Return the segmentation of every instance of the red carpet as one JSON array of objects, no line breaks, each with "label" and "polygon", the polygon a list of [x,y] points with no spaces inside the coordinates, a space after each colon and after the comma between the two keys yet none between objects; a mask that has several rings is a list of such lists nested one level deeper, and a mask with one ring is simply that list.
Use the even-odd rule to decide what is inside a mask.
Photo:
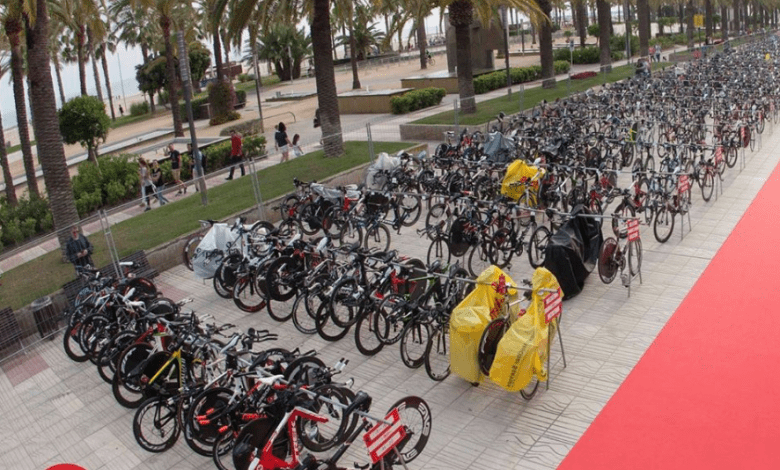
[{"label": "red carpet", "polygon": [[780,305],[780,165],[774,171],[745,214],[686,298],[628,377],[559,467],[564,470],[579,469],[780,469]]}]

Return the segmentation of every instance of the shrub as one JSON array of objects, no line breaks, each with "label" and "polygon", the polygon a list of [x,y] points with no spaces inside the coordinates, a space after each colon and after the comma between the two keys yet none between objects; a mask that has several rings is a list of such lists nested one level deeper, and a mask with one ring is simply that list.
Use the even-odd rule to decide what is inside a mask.
[{"label": "shrub", "polygon": [[247,82],[251,80],[253,80],[252,79],[249,74],[243,73],[237,76],[238,81],[241,83]]},{"label": "shrub", "polygon": [[255,135],[253,136],[244,137],[243,142],[243,148],[245,157],[250,158],[258,157],[266,154],[266,140],[265,136],[261,135]]},{"label": "shrub", "polygon": [[231,121],[240,119],[240,114],[234,110],[229,113],[212,117],[209,122],[211,126],[223,124]]},{"label": "shrub", "polygon": [[131,116],[140,116],[149,113],[150,109],[148,101],[143,101],[143,102],[131,104],[129,112]]},{"label": "shrub", "polygon": [[245,106],[247,99],[247,94],[245,90],[236,90],[235,92],[236,98],[235,107],[238,108]]},{"label": "shrub", "polygon": [[[200,98],[196,98],[191,100],[191,104],[193,113],[193,119],[196,120],[205,119],[209,118],[209,111],[208,107],[209,101],[208,97],[202,97]],[[182,119],[186,120],[187,116],[186,103],[180,103],[180,111]]]},{"label": "shrub", "polygon": [[228,81],[211,82],[208,86],[208,101],[211,107],[211,119],[210,124],[213,125],[221,124],[238,118],[234,110],[236,99],[236,94],[232,84]]},{"label": "shrub", "polygon": [[446,94],[446,91],[442,88],[429,87],[422,89],[410,91],[400,96],[391,99],[391,109],[394,114],[402,114],[432,106],[438,105]]},{"label": "shrub", "polygon": [[6,246],[22,242],[30,237],[50,231],[53,226],[51,212],[46,199],[33,195],[32,197],[22,196],[15,207],[8,205],[5,199],[0,199],[0,225],[3,229],[0,233],[0,246]]},{"label": "shrub", "polygon": [[230,159],[231,143],[229,140],[224,142],[210,146],[202,150],[203,156],[207,163],[208,169],[212,171],[222,168],[230,164]]},{"label": "shrub", "polygon": [[557,75],[567,73],[570,69],[570,63],[567,61],[560,61],[556,60],[555,62],[554,60],[554,73]]},{"label": "shrub", "polygon": [[82,217],[104,205],[112,205],[133,199],[137,196],[140,186],[138,171],[138,165],[134,155],[125,154],[120,156],[108,155],[98,157],[98,166],[87,164],[83,164],[79,166],[77,175],[72,178],[73,193],[79,215]]},{"label": "shrub", "polygon": [[[584,48],[575,48],[571,53],[571,59],[574,64],[587,64],[598,63],[600,59],[600,51],[598,47],[592,46]],[[557,49],[554,54],[555,61],[569,61],[570,57],[570,53],[568,49]]]},{"label": "shrub", "polygon": [[[506,86],[506,71],[502,70],[482,75],[474,78],[474,84],[475,94],[482,94]],[[510,76],[513,84],[528,82],[540,79],[542,76],[542,70],[540,64],[528,67],[510,69]],[[564,65],[560,64],[554,64],[555,73],[563,73],[569,69],[563,69]]]},{"label": "shrub", "polygon": [[[624,33],[623,35],[615,35],[611,36],[610,41],[610,49],[612,53],[617,52],[621,52],[625,53],[626,49],[626,41]],[[630,48],[632,56],[638,52],[639,48],[639,41],[637,36],[632,35],[630,38]]]},{"label": "shrub", "polygon": [[261,125],[262,121],[259,119],[254,119],[248,121],[230,126],[224,127],[220,132],[220,136],[228,136],[233,129],[244,136],[252,135],[260,133],[261,129]]}]

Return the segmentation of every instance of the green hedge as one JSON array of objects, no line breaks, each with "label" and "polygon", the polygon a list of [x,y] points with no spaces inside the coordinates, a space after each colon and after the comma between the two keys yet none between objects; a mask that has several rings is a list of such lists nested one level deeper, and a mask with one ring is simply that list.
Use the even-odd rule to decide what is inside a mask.
[{"label": "green hedge", "polygon": [[[502,70],[475,77],[473,81],[474,84],[475,94],[482,94],[506,86],[506,71]],[[541,79],[542,75],[542,70],[540,64],[528,67],[516,68],[510,68],[510,75],[512,80],[512,84],[524,83]],[[556,75],[568,72],[570,65],[568,60],[556,60],[554,63],[554,72]]]},{"label": "green hedge", "polygon": [[[600,59],[600,49],[596,45],[583,48],[575,48],[571,54],[571,59],[574,64],[588,64],[599,63]],[[555,61],[568,61],[570,58],[570,52],[568,48],[563,49],[557,49],[554,54]]]},{"label": "green hedge", "polygon": [[131,116],[139,116],[150,113],[150,107],[148,102],[144,101],[143,102],[131,104],[129,112]]},{"label": "green hedge", "polygon": [[19,243],[36,235],[50,232],[53,227],[53,218],[46,199],[34,195],[19,197],[17,206],[10,206],[4,198],[0,198],[0,248]]},{"label": "green hedge", "polygon": [[429,87],[427,88],[410,91],[400,96],[391,98],[391,110],[393,114],[403,114],[432,106],[438,105],[446,94],[446,90],[442,88]]},{"label": "green hedge", "polygon": [[72,178],[72,184],[74,197],[79,216],[82,217],[106,205],[111,206],[133,199],[137,196],[140,187],[137,162],[134,155],[124,154],[119,156],[107,155],[98,157],[98,166],[87,162],[79,165],[78,174]]},{"label": "green hedge", "polygon": [[260,129],[262,120],[260,119],[254,119],[245,122],[229,126],[224,127],[220,132],[220,136],[229,136],[231,131],[234,130],[244,136],[254,135],[260,133]]},{"label": "green hedge", "polygon": [[[213,145],[203,150],[204,158],[205,158],[208,171],[211,172],[230,165],[231,142],[228,140],[217,144]],[[247,136],[243,138],[243,147],[245,157],[250,158],[265,155],[266,139],[264,135],[256,135],[254,136]]]},{"label": "green hedge", "polygon": [[247,101],[247,94],[245,90],[235,90],[236,100],[235,107],[238,108],[244,107]]}]

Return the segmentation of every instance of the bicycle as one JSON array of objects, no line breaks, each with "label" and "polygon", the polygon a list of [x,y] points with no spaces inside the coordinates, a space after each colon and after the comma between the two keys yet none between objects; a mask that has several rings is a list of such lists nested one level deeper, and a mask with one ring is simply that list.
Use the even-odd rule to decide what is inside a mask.
[{"label": "bicycle", "polygon": [[[621,248],[618,238],[610,237],[604,240],[600,249],[598,261],[598,268],[599,276],[604,284],[610,284],[615,278],[619,270],[624,285],[628,286],[630,282],[629,276],[633,277],[640,273],[642,258],[642,248],[641,241],[638,235],[638,219],[628,219],[613,217],[613,221],[618,220],[618,237],[627,239],[625,243]],[[628,266],[628,276],[623,272]]]}]

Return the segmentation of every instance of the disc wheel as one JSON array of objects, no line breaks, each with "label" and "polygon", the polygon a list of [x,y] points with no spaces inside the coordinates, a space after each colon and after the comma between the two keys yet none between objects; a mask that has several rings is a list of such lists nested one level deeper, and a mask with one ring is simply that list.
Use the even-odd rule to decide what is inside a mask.
[{"label": "disc wheel", "polygon": [[618,241],[614,238],[610,237],[603,241],[599,254],[598,263],[598,270],[601,280],[606,284],[610,284],[615,278],[619,269],[619,265],[616,260],[619,252]]},{"label": "disc wheel", "polygon": [[528,255],[531,266],[535,268],[541,267],[544,263],[546,250],[548,244],[551,236],[550,230],[545,226],[539,226],[532,234],[529,243]]}]

